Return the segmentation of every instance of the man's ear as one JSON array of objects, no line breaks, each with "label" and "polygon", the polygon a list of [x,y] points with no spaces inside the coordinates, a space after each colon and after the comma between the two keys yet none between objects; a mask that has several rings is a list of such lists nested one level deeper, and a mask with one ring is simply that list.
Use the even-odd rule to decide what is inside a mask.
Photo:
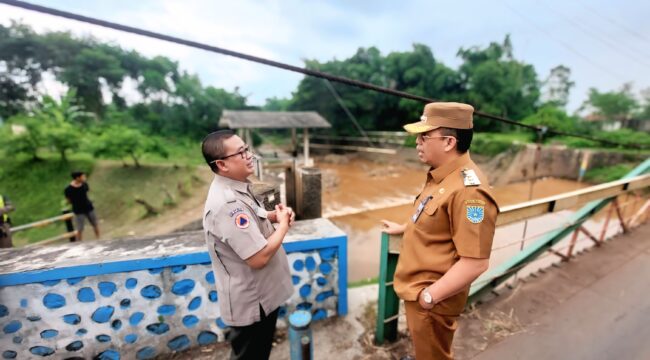
[{"label": "man's ear", "polygon": [[447,139],[446,137],[447,143],[447,144],[445,147],[445,151],[449,152],[453,150],[457,147],[457,138],[455,137],[448,137]]},{"label": "man's ear", "polygon": [[225,162],[221,160],[217,160],[215,163],[220,173],[228,172],[228,167]]}]

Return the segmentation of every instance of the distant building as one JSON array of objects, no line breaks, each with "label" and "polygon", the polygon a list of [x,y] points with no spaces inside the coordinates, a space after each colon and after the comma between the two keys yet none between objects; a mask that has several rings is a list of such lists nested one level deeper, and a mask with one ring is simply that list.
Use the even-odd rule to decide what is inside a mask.
[{"label": "distant building", "polygon": [[628,128],[637,131],[650,132],[650,119],[624,119],[626,120],[619,119],[611,120],[607,119],[601,115],[595,113],[591,113],[584,118],[585,121],[595,123],[600,123],[600,128],[604,131],[613,131],[618,130],[624,128]]}]

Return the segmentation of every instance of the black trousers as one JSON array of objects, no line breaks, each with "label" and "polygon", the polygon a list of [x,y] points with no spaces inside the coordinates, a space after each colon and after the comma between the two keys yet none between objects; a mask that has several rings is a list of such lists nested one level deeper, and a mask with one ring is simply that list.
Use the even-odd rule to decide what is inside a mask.
[{"label": "black trousers", "polygon": [[251,325],[240,327],[231,326],[229,335],[228,337],[230,341],[232,349],[231,354],[231,360],[256,360],[269,359],[279,311],[279,308],[266,315],[260,305],[261,320]]}]

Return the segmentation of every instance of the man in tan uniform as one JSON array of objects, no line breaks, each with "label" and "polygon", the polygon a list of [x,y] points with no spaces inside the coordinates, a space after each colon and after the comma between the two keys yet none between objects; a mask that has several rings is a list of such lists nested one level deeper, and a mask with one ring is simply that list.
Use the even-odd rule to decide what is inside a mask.
[{"label": "man in tan uniform", "polygon": [[[231,359],[269,359],[279,308],[294,292],[286,254],[281,244],[295,217],[291,209],[278,204],[274,211],[266,211],[252,193],[247,179],[253,172],[254,157],[245,143],[229,129],[210,133],[203,141],[202,152],[215,177],[210,187],[205,205],[203,223],[208,250],[216,280],[221,317],[230,327],[229,340],[232,346]],[[279,226],[275,229],[271,222],[277,222]]]},{"label": "man in tan uniform", "polygon": [[407,322],[415,350],[417,360],[436,359],[452,359],[452,339],[457,326],[457,318],[463,310],[467,300],[470,285],[488,266],[498,209],[485,176],[471,159],[468,152],[473,134],[473,107],[467,104],[453,103],[430,103],[425,106],[421,121],[403,126],[406,131],[417,136],[416,144],[419,159],[430,166],[425,185],[415,201],[411,218],[405,225],[383,220],[384,231],[390,234],[403,234],[403,243],[394,279],[394,288],[397,294],[405,303]]}]

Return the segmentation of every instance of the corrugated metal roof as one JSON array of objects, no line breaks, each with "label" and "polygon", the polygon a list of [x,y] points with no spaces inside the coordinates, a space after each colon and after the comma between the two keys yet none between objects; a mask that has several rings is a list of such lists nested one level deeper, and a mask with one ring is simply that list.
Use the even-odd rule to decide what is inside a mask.
[{"label": "corrugated metal roof", "polygon": [[331,124],[316,112],[312,111],[298,112],[282,112],[250,111],[224,110],[221,118],[219,121],[219,127],[224,127],[233,129],[246,128],[330,128]]}]

